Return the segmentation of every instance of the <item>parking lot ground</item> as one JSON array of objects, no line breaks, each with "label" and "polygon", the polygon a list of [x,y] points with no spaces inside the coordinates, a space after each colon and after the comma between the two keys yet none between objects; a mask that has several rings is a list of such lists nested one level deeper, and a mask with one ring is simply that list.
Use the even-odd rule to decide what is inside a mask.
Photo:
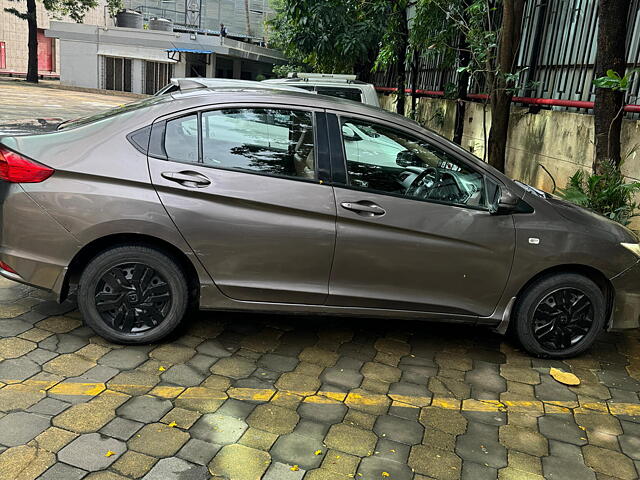
[{"label": "parking lot ground", "polygon": [[0,78],[0,134],[21,133],[32,131],[40,131],[54,126],[63,121],[94,113],[136,100],[134,97],[119,95],[109,95],[98,93],[68,90],[54,88],[58,82],[54,81],[42,81],[37,85],[30,84],[21,80]]},{"label": "parking lot ground", "polygon": [[[640,471],[640,339],[637,331],[603,334],[589,353],[563,362],[530,358],[508,339],[484,329],[406,321],[204,312],[191,314],[184,328],[165,343],[143,346],[121,346],[106,342],[85,326],[72,303],[58,305],[47,293],[0,279],[0,477],[4,479],[155,479],[312,480],[539,479],[635,479]],[[581,379],[581,386],[567,387],[549,376],[550,366],[573,372]]]}]

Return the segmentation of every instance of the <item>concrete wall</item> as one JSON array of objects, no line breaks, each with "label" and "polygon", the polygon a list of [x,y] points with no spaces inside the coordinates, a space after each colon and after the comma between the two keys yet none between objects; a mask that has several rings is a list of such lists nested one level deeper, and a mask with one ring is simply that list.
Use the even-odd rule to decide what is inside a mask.
[{"label": "concrete wall", "polygon": [[[564,188],[569,177],[579,169],[590,171],[594,156],[594,124],[592,115],[552,110],[542,110],[538,113],[530,113],[527,107],[513,106],[507,154],[506,175],[551,193],[554,182],[541,166],[549,170],[559,188]],[[431,129],[450,139],[453,135],[455,118],[455,101],[429,98],[419,98],[416,112],[416,120],[426,127]],[[483,104],[467,101],[462,146],[480,158],[484,155],[484,119]],[[622,150],[626,159],[622,171],[631,179],[640,179],[640,121],[625,120],[623,125]],[[382,107],[395,112],[395,95],[380,95]],[[488,108],[486,114],[486,130],[488,135],[491,123],[491,115]],[[410,112],[410,99],[407,98],[407,116]]]},{"label": "concrete wall", "polygon": [[[7,8],[16,8],[20,11],[26,11],[25,2],[19,2],[11,0],[0,0],[0,42],[6,42],[6,66],[5,71],[26,72],[28,57],[28,29],[27,22],[3,10]],[[105,21],[111,22],[105,15],[104,0],[99,0],[98,6],[88,11],[84,19],[84,24],[105,25]],[[51,17],[39,0],[37,6],[38,27],[42,29],[49,28]],[[55,72],[60,72],[59,41],[54,39],[54,50]],[[67,17],[57,18],[70,21]]]}]

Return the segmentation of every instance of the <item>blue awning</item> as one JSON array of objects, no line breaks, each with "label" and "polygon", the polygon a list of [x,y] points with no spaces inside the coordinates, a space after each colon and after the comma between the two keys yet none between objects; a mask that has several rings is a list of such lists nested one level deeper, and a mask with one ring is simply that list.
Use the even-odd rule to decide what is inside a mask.
[{"label": "blue awning", "polygon": [[178,52],[191,53],[204,54],[208,54],[215,53],[211,50],[187,49],[188,48],[186,48],[174,48],[165,50],[167,52]]}]

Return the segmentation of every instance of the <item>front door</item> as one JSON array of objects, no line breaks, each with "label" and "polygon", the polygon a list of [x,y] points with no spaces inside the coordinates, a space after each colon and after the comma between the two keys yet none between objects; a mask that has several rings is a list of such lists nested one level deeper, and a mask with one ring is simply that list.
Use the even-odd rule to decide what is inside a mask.
[{"label": "front door", "polygon": [[487,179],[469,163],[450,152],[411,133],[389,127],[368,119],[341,117],[340,122],[347,177],[335,189],[338,221],[336,248],[330,283],[329,304],[483,316],[491,315],[506,285],[513,259],[515,236],[514,224],[511,216],[490,215],[487,199],[494,196],[497,183]]},{"label": "front door", "polygon": [[53,52],[53,39],[45,36],[44,30],[38,28],[37,33],[38,66],[38,71],[45,72],[49,72],[54,71]]},{"label": "front door", "polygon": [[164,128],[164,144],[155,157],[149,159],[151,176],[163,204],[181,232],[222,292],[233,299],[253,301],[323,304],[328,294],[328,282],[335,242],[335,204],[332,188],[319,182],[316,158],[319,142],[314,132],[314,113],[306,111],[282,108],[246,108],[240,107],[192,113],[154,125],[153,138],[161,138],[155,128]]}]

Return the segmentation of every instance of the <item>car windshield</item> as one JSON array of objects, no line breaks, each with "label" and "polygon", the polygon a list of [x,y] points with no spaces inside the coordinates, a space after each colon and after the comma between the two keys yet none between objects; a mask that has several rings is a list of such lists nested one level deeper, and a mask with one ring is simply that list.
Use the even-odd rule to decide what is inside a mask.
[{"label": "car windshield", "polygon": [[120,105],[114,108],[91,115],[63,122],[57,126],[58,130],[74,128],[107,119],[122,114],[128,114],[161,102],[168,101],[166,97],[161,96],[147,98],[134,102]]}]

